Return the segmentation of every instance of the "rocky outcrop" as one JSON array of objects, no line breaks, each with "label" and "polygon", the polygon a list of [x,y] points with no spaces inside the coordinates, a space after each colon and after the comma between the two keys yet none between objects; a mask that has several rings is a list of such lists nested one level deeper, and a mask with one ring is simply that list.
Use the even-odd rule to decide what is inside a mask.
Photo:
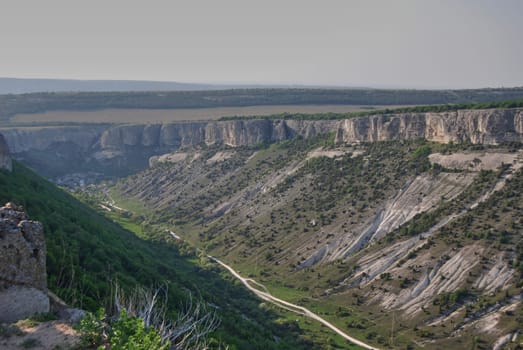
[{"label": "rocky outcrop", "polygon": [[128,147],[153,147],[159,149],[173,150],[177,148],[194,146],[204,144],[208,145],[223,144],[233,147],[253,145],[264,143],[277,142],[289,139],[299,135],[306,138],[320,134],[335,131],[338,121],[313,121],[273,120],[261,119],[259,120],[248,120],[177,123],[138,125],[125,125],[113,127],[106,130],[101,134],[100,143],[100,149],[122,150]]},{"label": "rocky outcrop", "polygon": [[273,136],[273,132],[274,126],[272,121],[268,120],[256,120],[242,121],[213,122],[207,125],[205,129],[205,143],[209,145],[220,143],[233,147],[245,145],[252,145],[262,143],[278,141],[278,138]]},{"label": "rocky outcrop", "polygon": [[519,109],[491,109],[489,110],[462,110],[453,112],[435,113],[412,113],[377,115],[367,117],[348,119],[341,122],[338,128],[336,138],[336,142],[354,143],[384,141],[396,139],[418,139],[423,138],[431,141],[445,143],[453,142],[458,143],[469,142],[475,144],[497,144],[505,142],[523,142],[523,111]]},{"label": "rocky outcrop", "polygon": [[468,142],[476,144],[496,144],[504,142],[523,141],[523,109],[490,109],[486,110],[467,110],[439,113],[411,113],[376,115],[342,120],[267,120],[269,119],[149,124],[115,125],[92,125],[61,127],[33,127],[6,129],[2,130],[13,155],[46,176],[55,177],[71,173],[93,171],[113,175],[125,175],[147,167],[149,157],[175,151],[184,147],[221,144],[236,147],[283,141],[298,136],[309,138],[319,134],[335,133],[337,143],[355,143],[424,138],[436,142]]},{"label": "rocky outcrop", "polygon": [[9,148],[7,144],[4,139],[3,135],[0,134],[0,169],[6,169],[4,170],[12,171],[12,161],[10,155]]},{"label": "rocky outcrop", "polygon": [[1,131],[5,138],[10,150],[13,155],[34,151],[45,151],[57,144],[66,144],[84,150],[89,150],[99,142],[101,134],[109,126],[89,125],[83,126],[69,126],[47,127],[33,127],[11,128],[2,129]]},{"label": "rocky outcrop", "polygon": [[9,203],[0,209],[0,322],[13,322],[27,317],[35,313],[48,312],[50,306],[47,294],[46,256],[46,249],[42,224],[38,222],[28,220],[27,215],[13,204]]}]

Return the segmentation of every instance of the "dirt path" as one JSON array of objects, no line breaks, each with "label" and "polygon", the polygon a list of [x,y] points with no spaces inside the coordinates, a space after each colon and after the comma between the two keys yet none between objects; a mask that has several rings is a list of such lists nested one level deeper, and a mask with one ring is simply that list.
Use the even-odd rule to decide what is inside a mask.
[{"label": "dirt path", "polygon": [[[264,285],[252,279],[243,277],[239,274],[231,267],[213,256],[207,255],[210,260],[220,265],[228,271],[248,289],[261,299],[272,303],[284,309],[313,319],[321,323],[335,332],[345,339],[354,344],[370,350],[377,350],[379,349],[354,338],[344,332],[323,318],[304,307],[294,304],[273,296],[269,293]],[[183,239],[172,231],[169,231],[170,235],[177,240],[184,241]],[[251,283],[252,283],[264,289],[265,291],[260,290],[252,286]]]},{"label": "dirt path", "polygon": [[238,274],[236,271],[226,264],[214,257],[208,255],[208,258],[220,265],[230,272],[233,276],[242,282],[245,286],[248,289],[263,300],[270,302],[285,309],[311,318],[321,323],[335,332],[350,342],[366,349],[379,349],[356,339],[350,336],[326,320],[322,318],[308,309],[273,296],[267,292],[259,290],[250,285],[251,282],[266,289],[263,285],[251,279],[247,279]]}]

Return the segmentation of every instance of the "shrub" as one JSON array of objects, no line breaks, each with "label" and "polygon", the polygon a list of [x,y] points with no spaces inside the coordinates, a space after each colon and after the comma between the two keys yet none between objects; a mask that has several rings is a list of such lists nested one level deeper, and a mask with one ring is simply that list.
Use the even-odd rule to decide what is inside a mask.
[{"label": "shrub", "polygon": [[141,350],[147,350],[152,349],[165,350],[170,348],[170,342],[162,340],[157,330],[152,327],[146,327],[143,319],[129,316],[125,310],[122,310],[117,319],[111,321],[105,314],[104,310],[100,309],[94,314],[89,312],[80,323],[78,329],[81,334],[81,346],[86,347],[92,347],[96,346],[100,349],[109,348],[113,350],[122,350],[126,349]]},{"label": "shrub", "polygon": [[192,299],[185,307],[185,311],[180,314],[176,321],[167,320],[166,311],[161,292],[166,292],[163,288],[151,289],[138,287],[132,292],[127,297],[117,285],[115,291],[115,316],[108,316],[103,308],[99,309],[96,313],[88,313],[81,321],[77,328],[81,334],[81,345],[85,347],[99,347],[96,349],[103,349],[122,350],[126,349],[139,350],[147,350],[151,349],[164,350],[172,348],[181,349],[206,349],[207,341],[206,336],[218,327],[219,321],[213,312],[208,312],[201,301],[193,304]]}]

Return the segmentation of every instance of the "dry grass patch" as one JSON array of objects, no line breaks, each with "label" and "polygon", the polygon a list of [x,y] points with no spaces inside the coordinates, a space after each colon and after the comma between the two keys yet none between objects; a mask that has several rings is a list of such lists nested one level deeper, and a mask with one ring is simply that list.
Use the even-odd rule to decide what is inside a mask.
[{"label": "dry grass patch", "polygon": [[285,113],[308,113],[312,114],[323,113],[342,113],[368,111],[373,108],[380,109],[402,107],[400,106],[380,106],[334,105],[268,105],[266,106],[228,107],[180,109],[107,109],[91,111],[49,111],[41,113],[27,114],[17,114],[10,119],[11,123],[46,123],[51,122],[55,123],[64,122],[93,123],[144,123],[148,122],[152,123],[186,121],[215,120],[227,116],[264,116]]}]

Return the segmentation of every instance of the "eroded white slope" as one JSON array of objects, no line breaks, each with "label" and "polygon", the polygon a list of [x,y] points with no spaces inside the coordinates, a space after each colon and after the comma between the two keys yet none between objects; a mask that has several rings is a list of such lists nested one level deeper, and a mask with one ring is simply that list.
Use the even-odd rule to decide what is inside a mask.
[{"label": "eroded white slope", "polygon": [[302,263],[302,267],[310,266],[327,257],[330,261],[348,256],[360,250],[373,241],[382,237],[413,218],[416,214],[432,210],[445,201],[452,200],[470,185],[477,173],[440,173],[435,175],[429,174],[423,174],[417,177],[413,181],[407,182],[394,198],[386,202],[385,206],[364,226],[359,235],[343,234],[338,234],[334,232],[341,229],[341,227],[327,228],[326,232],[332,230],[338,238],[327,245],[321,247]]}]

